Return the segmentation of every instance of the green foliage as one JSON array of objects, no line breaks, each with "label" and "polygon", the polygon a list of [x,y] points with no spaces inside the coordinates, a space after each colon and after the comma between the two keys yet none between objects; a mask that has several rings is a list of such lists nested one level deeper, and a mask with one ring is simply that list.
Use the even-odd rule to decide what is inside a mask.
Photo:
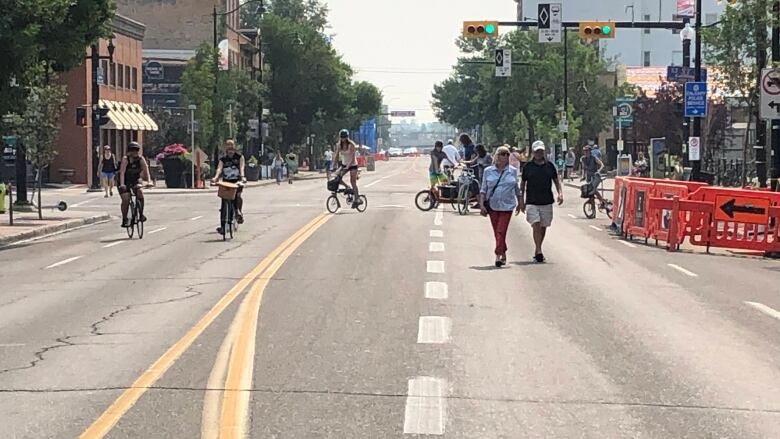
[{"label": "green foliage", "polygon": [[[39,69],[42,64],[59,71],[65,71],[83,62],[86,47],[103,37],[110,35],[109,25],[114,13],[114,0],[25,0],[23,1],[3,1],[0,10],[0,55],[0,103],[0,114],[18,108],[23,104],[25,96],[23,88],[34,83],[38,76],[28,71]],[[22,88],[8,86],[13,77]]]},{"label": "green foliage", "polygon": [[209,45],[203,42],[197,51],[195,57],[190,60],[182,75],[182,84],[181,89],[183,106],[193,104],[197,106],[195,117],[199,124],[199,130],[196,136],[196,142],[204,151],[212,152],[216,144],[213,137],[215,132],[212,119],[214,106],[214,60],[218,53]]},{"label": "green foliage", "polygon": [[[518,31],[503,36],[502,46],[512,50],[514,61],[529,62],[529,66],[513,66],[512,78],[495,78],[493,65],[467,63],[469,58],[461,58],[450,78],[434,87],[433,102],[437,117],[444,122],[463,128],[482,125],[495,143],[518,144],[524,140],[526,133],[533,139],[555,141],[561,136],[557,129],[563,101],[563,56],[562,45],[538,44],[535,33]],[[589,46],[583,44],[572,32],[569,36],[569,106],[567,110],[570,138],[585,140],[596,136],[608,124],[615,92],[602,78],[608,75],[608,64]],[[459,41],[461,49],[481,59],[493,59],[493,49],[480,42]]]},{"label": "green foliage", "polygon": [[374,85],[368,82],[361,81],[354,84],[355,98],[354,108],[359,122],[364,119],[376,116],[381,110],[383,98],[381,91]]},{"label": "green foliage", "polygon": [[16,130],[26,150],[27,159],[38,168],[47,167],[56,157],[57,151],[53,148],[61,127],[60,121],[66,97],[66,92],[64,86],[54,85],[43,85],[30,87],[24,110],[17,118]]},{"label": "green foliage", "polygon": [[[324,30],[328,25],[327,16],[329,11],[327,5],[318,0],[267,0],[268,12],[279,17],[282,17],[320,32]],[[242,10],[242,26],[245,28],[258,28],[260,23],[259,17],[256,13],[256,8],[252,8],[248,6]]]}]

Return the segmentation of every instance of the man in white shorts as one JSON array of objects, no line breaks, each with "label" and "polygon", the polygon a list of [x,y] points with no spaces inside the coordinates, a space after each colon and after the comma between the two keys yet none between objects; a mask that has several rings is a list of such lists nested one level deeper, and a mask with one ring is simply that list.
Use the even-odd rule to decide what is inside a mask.
[{"label": "man in white shorts", "polygon": [[563,202],[563,193],[556,166],[546,159],[546,147],[542,141],[537,141],[532,144],[533,159],[524,166],[520,185],[521,191],[520,209],[526,214],[527,220],[532,226],[535,246],[534,260],[539,263],[545,262],[545,258],[542,251],[542,246],[546,233],[546,229],[551,226],[553,218],[553,205],[555,201],[552,191],[552,186],[554,182],[558,194],[557,201],[560,206]]}]

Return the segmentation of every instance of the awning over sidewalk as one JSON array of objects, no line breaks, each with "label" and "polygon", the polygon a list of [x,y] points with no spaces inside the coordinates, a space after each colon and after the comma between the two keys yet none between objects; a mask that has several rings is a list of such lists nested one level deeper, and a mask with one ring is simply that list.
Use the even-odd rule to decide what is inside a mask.
[{"label": "awning over sidewalk", "polygon": [[101,127],[106,129],[127,130],[156,131],[159,129],[156,123],[147,115],[143,111],[140,105],[136,104],[116,101],[104,100],[99,100],[100,107],[109,109],[108,117],[111,122]]}]

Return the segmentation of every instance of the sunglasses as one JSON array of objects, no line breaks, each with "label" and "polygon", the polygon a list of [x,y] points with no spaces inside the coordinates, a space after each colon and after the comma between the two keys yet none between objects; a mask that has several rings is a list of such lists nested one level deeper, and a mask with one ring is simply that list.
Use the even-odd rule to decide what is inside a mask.
[{"label": "sunglasses", "polygon": [[500,156],[507,156],[510,154],[507,152],[501,152],[497,154]]}]

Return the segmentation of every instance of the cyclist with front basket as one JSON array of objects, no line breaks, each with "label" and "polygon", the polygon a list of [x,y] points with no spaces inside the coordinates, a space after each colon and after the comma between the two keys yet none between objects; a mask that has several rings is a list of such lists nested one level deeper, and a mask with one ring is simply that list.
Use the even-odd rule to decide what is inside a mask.
[{"label": "cyclist with front basket", "polygon": [[606,199],[605,201],[598,189],[602,181],[600,173],[604,167],[604,163],[597,157],[592,154],[590,145],[583,148],[583,156],[581,159],[581,163],[582,171],[586,180],[586,184],[588,187],[588,194],[597,198],[601,204],[606,204]]},{"label": "cyclist with front basket", "polygon": [[[236,150],[235,143],[232,139],[228,139],[225,143],[225,155],[219,160],[214,179],[212,179],[212,183],[216,183],[222,181],[238,185],[235,201],[236,219],[239,224],[243,224],[244,220],[242,211],[243,205],[242,193],[243,185],[246,181],[245,174],[245,157]],[[222,233],[221,228],[217,228],[217,232]]]},{"label": "cyclist with front basket", "polygon": [[129,227],[128,214],[131,194],[130,191],[134,193],[137,200],[140,216],[140,221],[145,223],[146,219],[144,215],[144,196],[140,184],[144,181],[150,181],[150,174],[148,164],[141,153],[141,146],[134,141],[129,143],[127,149],[127,153],[121,160],[119,175],[119,192],[121,199],[122,227],[125,228]]}]

